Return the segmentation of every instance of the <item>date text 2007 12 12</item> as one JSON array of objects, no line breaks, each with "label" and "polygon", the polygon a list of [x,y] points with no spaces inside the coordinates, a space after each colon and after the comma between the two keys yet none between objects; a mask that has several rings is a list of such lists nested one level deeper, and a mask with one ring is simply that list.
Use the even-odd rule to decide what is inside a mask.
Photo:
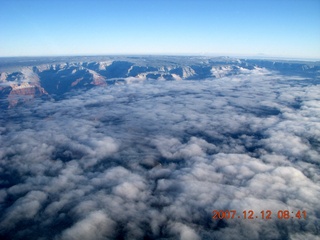
[{"label": "date text 2007 12 12", "polygon": [[[240,213],[242,214],[237,214],[237,210],[213,210],[212,213],[213,214],[212,219],[218,220],[219,219],[232,219],[236,218],[243,219],[265,219],[267,220],[272,219],[273,215],[271,210],[264,210],[260,211],[257,215],[253,210],[245,210]],[[288,210],[279,210],[278,212],[277,210],[276,218],[281,219],[286,219],[284,220],[291,219],[305,219],[307,218],[307,214],[305,210],[299,210],[295,212],[291,212]]]}]

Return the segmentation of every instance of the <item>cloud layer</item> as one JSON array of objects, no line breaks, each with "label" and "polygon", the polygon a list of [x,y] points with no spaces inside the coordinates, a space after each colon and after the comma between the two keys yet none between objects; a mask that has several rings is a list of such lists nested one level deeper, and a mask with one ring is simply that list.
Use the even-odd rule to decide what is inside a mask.
[{"label": "cloud layer", "polygon": [[[31,105],[8,110],[1,116],[0,133],[0,238],[5,239],[144,239],[316,239],[320,232],[320,168],[320,92],[319,85],[307,83],[301,78],[280,75],[262,69],[232,77],[199,81],[152,81],[108,87],[97,87],[85,92],[72,92],[67,99],[59,101],[38,101]],[[251,219],[212,220],[212,213],[215,209],[259,212],[269,210],[274,213],[271,220]],[[307,219],[279,219],[275,216],[278,210],[307,211]]]}]

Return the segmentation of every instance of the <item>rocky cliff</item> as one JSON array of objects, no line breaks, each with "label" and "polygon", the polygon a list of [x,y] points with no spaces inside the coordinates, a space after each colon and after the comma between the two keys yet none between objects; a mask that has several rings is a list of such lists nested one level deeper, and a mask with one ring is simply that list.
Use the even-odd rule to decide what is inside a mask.
[{"label": "rocky cliff", "polygon": [[[236,59],[225,57],[214,58],[204,57],[163,57],[104,57],[90,58],[84,57],[60,59],[47,59],[47,64],[44,58],[34,60],[33,67],[29,60],[24,67],[21,62],[16,61],[19,68],[14,71],[4,71],[0,72],[0,103],[2,107],[11,108],[21,103],[25,103],[37,97],[60,98],[66,93],[74,89],[89,89],[96,86],[117,84],[127,82],[146,80],[198,80],[210,78],[212,79],[241,74],[248,74],[253,71],[260,71],[266,69],[279,72],[284,75],[302,75],[316,81],[319,81],[320,66],[319,62],[301,62],[279,61],[253,60]],[[15,62],[9,64],[12,70]]]}]

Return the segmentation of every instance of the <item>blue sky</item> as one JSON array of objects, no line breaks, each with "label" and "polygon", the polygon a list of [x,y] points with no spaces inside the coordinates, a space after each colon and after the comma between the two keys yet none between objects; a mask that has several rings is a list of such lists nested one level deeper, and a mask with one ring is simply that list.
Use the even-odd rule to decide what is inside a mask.
[{"label": "blue sky", "polygon": [[0,56],[35,56],[58,55],[133,54],[198,54],[241,56],[263,56],[293,58],[305,58],[320,59],[320,0],[227,0],[223,1],[205,0],[149,0],[63,0],[48,1],[40,0],[0,0],[0,27],[1,31],[0,44]]}]

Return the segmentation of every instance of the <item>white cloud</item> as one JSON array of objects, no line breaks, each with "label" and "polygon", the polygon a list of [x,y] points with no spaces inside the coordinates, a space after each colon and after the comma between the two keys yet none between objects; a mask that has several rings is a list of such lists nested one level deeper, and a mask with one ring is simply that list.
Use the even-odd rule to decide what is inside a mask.
[{"label": "white cloud", "polygon": [[100,240],[112,237],[114,234],[115,228],[114,230],[115,223],[110,219],[101,211],[95,211],[91,213],[85,219],[81,220],[76,223],[70,228],[64,231],[62,235],[61,239],[66,240],[72,240],[81,239],[88,240],[95,239]]},{"label": "white cloud", "polygon": [[[254,239],[315,239],[318,234],[320,186],[319,161],[320,152],[319,97],[320,91],[317,85],[300,85],[304,81],[287,82],[291,78],[277,75],[264,69],[257,69],[252,72],[219,79],[198,81],[161,82],[147,81],[127,85],[95,88],[85,92],[74,92],[66,99],[59,101],[36,102],[34,106],[28,106],[8,110],[9,117],[0,115],[0,185],[0,237],[48,238],[48,229],[52,230],[52,239],[110,239],[114,238],[139,239],[143,237],[185,239]],[[275,217],[271,220],[255,220],[233,219],[214,222],[211,218],[213,209],[235,209],[239,212],[252,209],[257,213],[270,209],[275,214],[280,209],[307,210],[308,219],[279,220]],[[28,232],[21,229],[28,224]]]}]

